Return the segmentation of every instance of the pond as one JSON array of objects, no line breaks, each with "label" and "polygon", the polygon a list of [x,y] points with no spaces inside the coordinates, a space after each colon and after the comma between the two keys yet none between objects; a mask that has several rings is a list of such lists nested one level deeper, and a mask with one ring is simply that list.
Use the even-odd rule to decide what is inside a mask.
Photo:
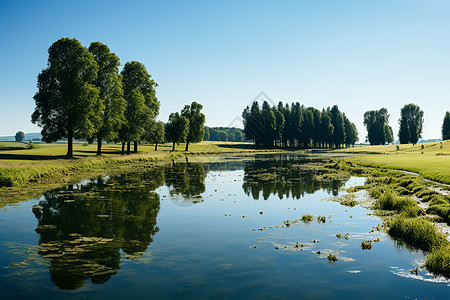
[{"label": "pond", "polygon": [[[443,278],[436,278],[420,267],[424,261],[423,253],[404,247],[379,230],[382,220],[369,209],[370,201],[365,190],[349,195],[347,188],[366,184],[366,179],[359,177],[325,178],[318,169],[307,167],[309,158],[289,155],[269,155],[246,160],[209,163],[179,163],[148,167],[148,171],[95,178],[44,193],[42,197],[0,210],[0,286],[3,294],[11,298],[115,298],[202,299],[206,298],[355,299],[406,298],[447,299],[450,291],[450,282]],[[355,206],[342,205],[349,199],[360,203]],[[370,241],[371,249],[362,249],[362,241]],[[418,267],[417,273],[409,271]]]}]

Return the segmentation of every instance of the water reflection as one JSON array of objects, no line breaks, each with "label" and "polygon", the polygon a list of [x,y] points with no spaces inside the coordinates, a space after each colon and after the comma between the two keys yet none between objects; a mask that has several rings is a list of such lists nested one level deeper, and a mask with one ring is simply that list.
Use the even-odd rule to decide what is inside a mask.
[{"label": "water reflection", "polygon": [[94,283],[105,283],[120,267],[120,249],[130,258],[138,257],[143,254],[149,246],[158,230],[156,219],[160,208],[160,199],[159,195],[151,191],[165,183],[162,171],[155,170],[152,174],[126,175],[108,178],[99,178],[77,186],[69,186],[65,188],[51,191],[44,194],[45,200],[40,202],[40,206],[34,209],[38,222],[36,230],[40,235],[39,254],[51,261],[49,269],[53,283],[62,289],[73,290],[82,286],[85,280],[90,279]]},{"label": "water reflection", "polygon": [[260,158],[254,161],[246,162],[244,169],[244,181],[242,187],[245,193],[249,196],[251,195],[253,199],[258,200],[262,192],[262,197],[265,201],[272,195],[276,195],[281,199],[291,197],[298,200],[306,194],[311,194],[319,190],[324,190],[336,197],[340,188],[344,185],[347,178],[333,179],[325,179],[320,176],[327,172],[320,168],[312,168],[305,164],[313,162],[316,163],[322,163],[319,159],[299,156],[285,155],[274,155],[267,159]]}]

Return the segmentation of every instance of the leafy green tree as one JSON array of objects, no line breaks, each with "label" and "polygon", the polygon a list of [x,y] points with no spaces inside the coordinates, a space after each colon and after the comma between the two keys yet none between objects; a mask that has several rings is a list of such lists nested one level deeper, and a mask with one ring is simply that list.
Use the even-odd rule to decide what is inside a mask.
[{"label": "leafy green tree", "polygon": [[245,139],[254,141],[255,145],[259,146],[262,145],[263,139],[263,134],[264,130],[261,111],[258,102],[254,101],[251,108],[247,106],[244,110],[242,116],[244,125],[244,129]]},{"label": "leafy green tree", "polygon": [[204,133],[205,114],[201,113],[202,105],[194,101],[190,106],[186,105],[181,111],[181,115],[187,118],[189,122],[189,126],[188,133],[186,139],[186,144],[185,151],[189,151],[188,150],[189,143],[195,143],[203,141]]},{"label": "leafy green tree", "polygon": [[127,142],[127,154],[130,154],[130,142],[141,138],[145,132],[145,125],[148,120],[146,117],[148,116],[148,108],[145,104],[145,98],[139,90],[135,89],[128,93],[127,97],[127,101],[124,114],[126,121],[119,131],[119,138],[122,143],[122,155],[124,152],[124,146]]},{"label": "leafy green tree", "polygon": [[444,118],[442,126],[442,139],[445,140],[449,140],[450,138],[450,112],[448,111],[447,111],[444,117]]},{"label": "leafy green tree", "polygon": [[321,115],[320,134],[322,143],[322,147],[325,147],[325,144],[329,145],[331,144],[334,128],[331,122],[331,117],[329,112],[324,110],[323,110]]},{"label": "leafy green tree", "polygon": [[295,147],[295,140],[300,141],[302,136],[302,126],[304,118],[303,110],[300,104],[298,102],[296,103],[292,103],[291,105],[290,118],[290,128],[289,132],[290,142],[291,147]]},{"label": "leafy green tree", "polygon": [[332,141],[335,147],[339,148],[345,141],[345,130],[344,119],[342,114],[339,110],[337,105],[334,105],[331,109],[330,111],[331,115],[331,119],[334,129],[332,139]]},{"label": "leafy green tree", "polygon": [[160,144],[164,143],[165,137],[165,135],[164,122],[160,121],[156,122],[153,122],[150,127],[147,131],[146,140],[151,143],[155,144],[155,151],[157,151],[157,147],[159,143]]},{"label": "leafy green tree", "polygon": [[[121,73],[123,77],[123,87],[125,98],[129,102],[129,96],[132,90],[138,90],[143,96],[145,101],[144,102],[146,106],[144,118],[142,125],[154,121],[159,112],[160,104],[156,96],[156,90],[157,84],[151,77],[144,65],[141,63],[136,61],[132,61],[126,63]],[[134,142],[134,152],[137,152],[138,142],[141,140],[142,136],[135,136],[133,140]]]},{"label": "leafy green tree", "polygon": [[345,114],[343,114],[345,130],[345,143],[346,147],[348,147],[352,146],[359,140],[358,135],[357,129],[355,124],[349,121],[349,120]]},{"label": "leafy green tree", "polygon": [[167,140],[173,143],[172,151],[176,150],[175,149],[175,145],[185,141],[187,137],[189,128],[189,120],[185,117],[176,112],[170,114],[169,119],[165,126],[165,133]]},{"label": "leafy green tree", "polygon": [[267,101],[264,101],[262,107],[261,113],[262,119],[262,132],[261,140],[262,140],[265,147],[272,147],[273,145],[274,140],[276,136],[276,119],[272,109]]},{"label": "leafy green tree", "polygon": [[303,145],[305,148],[309,148],[311,144],[311,141],[313,137],[315,129],[314,119],[313,110],[309,108],[308,108],[304,110],[303,119],[302,130],[301,128],[302,135],[302,139]]},{"label": "leafy green tree", "polygon": [[107,45],[98,42],[94,42],[90,44],[89,50],[93,55],[98,67],[97,78],[94,83],[99,90],[99,96],[98,107],[95,108],[95,112],[99,115],[99,123],[94,129],[94,135],[97,141],[97,155],[101,155],[102,140],[105,140],[109,142],[117,139],[119,130],[125,121],[124,113],[126,103],[123,97],[122,78],[119,72],[120,61],[116,54],[111,52]]},{"label": "leafy green tree", "polygon": [[17,142],[21,142],[25,139],[25,135],[23,131],[18,131],[15,135],[15,141]]},{"label": "leafy green tree", "polygon": [[389,114],[386,108],[382,108],[379,110],[374,110],[365,112],[364,117],[364,124],[366,127],[368,134],[367,138],[371,145],[383,145],[392,142],[393,140],[392,128],[388,125]]},{"label": "leafy green tree", "polygon": [[420,107],[414,104],[406,104],[401,110],[401,115],[399,120],[400,126],[399,133],[400,143],[404,144],[409,142],[415,145],[421,137],[422,132],[423,120],[423,112]]},{"label": "leafy green tree", "polygon": [[68,141],[67,157],[73,157],[73,138],[90,138],[94,132],[94,126],[97,122],[94,108],[102,107],[98,103],[99,90],[93,84],[96,78],[98,68],[93,56],[77,39],[62,38],[51,45],[49,49],[48,67],[38,75],[38,91],[34,96],[36,106],[31,118],[32,122],[41,127],[42,140],[46,142],[53,142],[66,137]]}]

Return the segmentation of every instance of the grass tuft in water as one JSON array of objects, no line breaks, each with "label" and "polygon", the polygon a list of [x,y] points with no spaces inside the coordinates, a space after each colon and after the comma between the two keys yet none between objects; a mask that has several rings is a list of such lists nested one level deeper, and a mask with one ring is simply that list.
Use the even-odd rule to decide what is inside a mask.
[{"label": "grass tuft in water", "polygon": [[372,246],[372,241],[370,240],[364,240],[361,245],[361,248],[364,250],[371,250]]},{"label": "grass tuft in water", "polygon": [[301,220],[302,222],[307,223],[312,222],[314,218],[313,215],[307,214],[303,215],[302,214]]},{"label": "grass tuft in water", "polygon": [[327,257],[329,262],[332,263],[336,262],[338,259],[336,255],[330,253]]},{"label": "grass tuft in water", "polygon": [[425,265],[427,269],[435,274],[442,275],[450,279],[450,245],[445,245],[447,246],[442,247],[431,252],[429,256],[427,256]]}]

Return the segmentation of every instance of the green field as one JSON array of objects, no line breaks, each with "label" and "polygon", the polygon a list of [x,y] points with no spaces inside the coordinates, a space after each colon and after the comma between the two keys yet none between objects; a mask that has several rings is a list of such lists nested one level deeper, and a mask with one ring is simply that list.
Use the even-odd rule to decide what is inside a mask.
[{"label": "green field", "polygon": [[10,150],[21,149],[25,149],[28,145],[28,143],[24,142],[1,142],[0,140],[0,150]]},{"label": "green field", "polygon": [[369,146],[360,147],[349,149],[343,149],[332,151],[339,153],[352,153],[356,155],[347,159],[357,164],[372,166],[390,169],[398,169],[417,173],[427,179],[447,184],[450,184],[450,141],[448,141],[411,145],[413,144],[403,145]]}]

